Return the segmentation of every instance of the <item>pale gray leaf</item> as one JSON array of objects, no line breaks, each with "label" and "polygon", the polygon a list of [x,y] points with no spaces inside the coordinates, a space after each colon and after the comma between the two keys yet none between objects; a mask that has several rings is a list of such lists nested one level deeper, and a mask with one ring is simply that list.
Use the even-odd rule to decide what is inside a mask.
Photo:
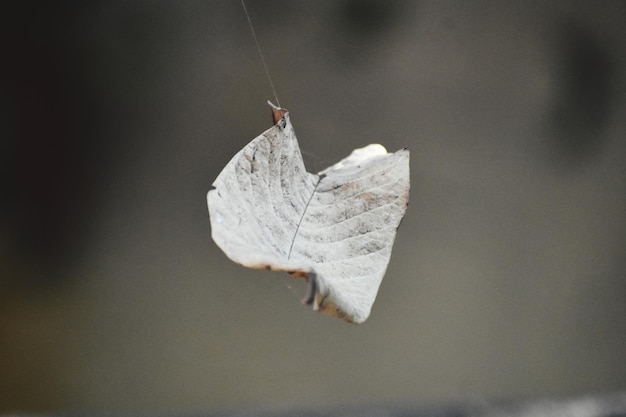
[{"label": "pale gray leaf", "polygon": [[253,140],[234,156],[217,178],[207,196],[213,239],[231,260],[248,267],[285,271],[308,280],[309,294],[304,301],[316,310],[356,323],[361,323],[367,319],[389,261],[397,229],[407,207],[409,194],[409,152],[406,148],[390,154],[380,145],[372,145],[356,150],[348,157],[316,175],[306,171],[289,115],[283,111],[275,125]]}]

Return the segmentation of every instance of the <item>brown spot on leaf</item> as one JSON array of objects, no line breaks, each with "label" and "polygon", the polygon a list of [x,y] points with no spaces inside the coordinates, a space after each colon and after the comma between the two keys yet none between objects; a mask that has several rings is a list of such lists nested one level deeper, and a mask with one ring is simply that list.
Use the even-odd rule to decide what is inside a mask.
[{"label": "brown spot on leaf", "polygon": [[308,278],[308,273],[307,273],[303,271],[288,271],[289,275],[294,278]]},{"label": "brown spot on leaf", "polygon": [[268,104],[270,104],[272,112],[273,124],[275,125],[279,123],[279,122],[282,118],[288,111],[289,110],[274,105],[270,102],[268,100]]}]

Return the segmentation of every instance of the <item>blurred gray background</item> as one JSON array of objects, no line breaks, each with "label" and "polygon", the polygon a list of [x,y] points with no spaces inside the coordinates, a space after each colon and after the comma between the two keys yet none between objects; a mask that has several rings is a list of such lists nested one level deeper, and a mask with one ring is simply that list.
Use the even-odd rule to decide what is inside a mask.
[{"label": "blurred gray background", "polygon": [[266,101],[273,97],[239,1],[145,1],[30,2],[9,7],[2,14],[0,98],[0,158],[2,194],[0,218],[0,411],[77,409],[190,410],[323,406],[377,403],[407,404],[613,392],[626,388],[626,2],[407,1],[248,1],[248,8],[283,107],[288,108],[309,168],[318,171],[365,144],[380,142],[390,150],[410,147],[412,184],[410,204],[371,318],[359,327],[317,314],[299,304],[305,286],[281,274],[245,269],[229,261],[211,240],[205,196],[218,172],[241,147],[272,124]]}]

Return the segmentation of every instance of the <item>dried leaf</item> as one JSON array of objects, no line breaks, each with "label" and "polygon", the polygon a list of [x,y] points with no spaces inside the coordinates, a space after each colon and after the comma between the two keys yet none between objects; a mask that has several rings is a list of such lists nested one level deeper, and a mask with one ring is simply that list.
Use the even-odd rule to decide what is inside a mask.
[{"label": "dried leaf", "polygon": [[306,172],[293,128],[287,111],[273,106],[275,125],[253,140],[234,156],[218,176],[207,196],[213,239],[230,259],[247,267],[289,272],[292,276],[307,278],[309,290],[304,302],[317,310],[354,323],[361,323],[367,319],[389,261],[397,229],[407,207],[409,195],[409,151],[404,149],[388,154],[383,146],[375,144],[353,151],[351,155],[317,175]]}]

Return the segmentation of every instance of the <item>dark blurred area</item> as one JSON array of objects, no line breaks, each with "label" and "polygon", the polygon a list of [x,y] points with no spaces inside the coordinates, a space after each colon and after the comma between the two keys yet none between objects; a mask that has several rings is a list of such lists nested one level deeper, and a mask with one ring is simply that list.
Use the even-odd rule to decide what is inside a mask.
[{"label": "dark blurred area", "polygon": [[201,410],[373,403],[413,404],[440,400],[510,398],[614,392],[626,389],[626,56],[626,2],[557,2],[295,1],[247,1],[247,6],[282,105],[288,108],[310,169],[321,169],[365,144],[380,142],[391,151],[408,146],[412,153],[412,199],[371,318],[363,326],[352,326],[312,313],[298,303],[302,290],[285,277],[232,264],[211,241],[205,195],[218,172],[240,148],[271,125],[270,112],[264,101],[273,98],[239,1],[153,1],[13,2],[2,12],[0,83],[0,176],[0,411],[109,410]]},{"label": "dark blurred area", "polygon": [[[95,129],[97,98],[88,87],[87,63],[88,55],[79,42],[77,19],[81,19],[81,11],[76,5],[42,3],[14,6],[4,17],[3,31],[2,100],[3,117],[2,130],[2,187],[5,197],[2,204],[2,226],[6,253],[4,259],[9,269],[2,275],[14,289],[28,291],[54,284],[63,278],[61,272],[71,253],[77,249],[77,240],[86,223],[85,217],[98,170],[95,166],[98,140]],[[11,273],[13,268],[20,269],[25,263],[32,272],[27,274]]]},{"label": "dark blurred area", "polygon": [[562,55],[557,65],[558,71],[562,78],[558,87],[549,117],[550,122],[548,135],[552,139],[555,155],[561,163],[570,165],[573,170],[583,165],[603,149],[603,139],[608,133],[606,129],[611,121],[614,104],[622,92],[617,86],[623,84],[623,80],[618,80],[618,64],[616,57],[612,56],[610,46],[597,39],[596,35],[581,22],[566,22],[558,29],[561,33],[556,36],[562,45]]}]

